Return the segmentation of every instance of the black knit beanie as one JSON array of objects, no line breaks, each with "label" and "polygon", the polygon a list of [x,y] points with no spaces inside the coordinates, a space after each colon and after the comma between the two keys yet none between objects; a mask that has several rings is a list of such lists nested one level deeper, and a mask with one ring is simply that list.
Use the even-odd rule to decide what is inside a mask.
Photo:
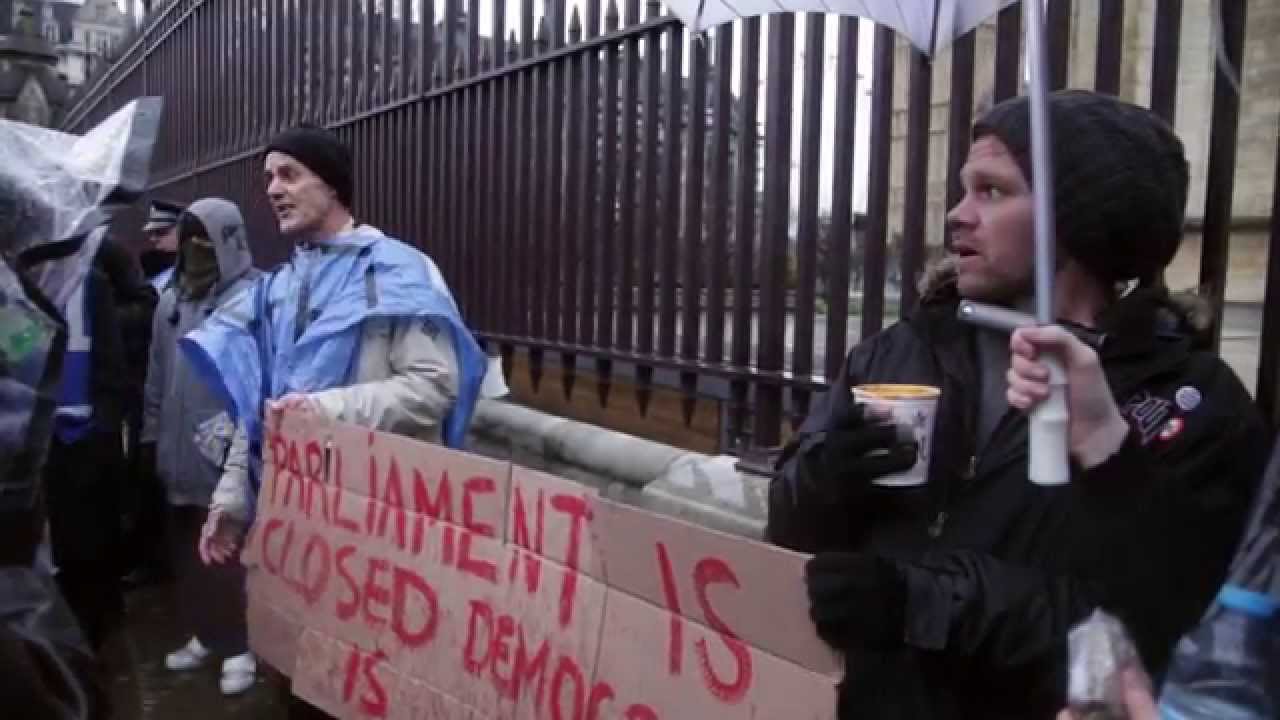
[{"label": "black knit beanie", "polygon": [[[1147,109],[1095,92],[1071,90],[1052,93],[1047,100],[1052,127],[1050,144],[1054,166],[1054,208],[1059,248],[1108,283],[1137,279],[1147,285],[1157,280],[1176,254],[1182,238],[1190,173],[1181,141],[1164,121]],[[974,125],[974,140],[990,134],[1000,139],[1014,155],[1028,183],[1032,184],[1030,106],[1026,97],[1018,97],[995,106]]]},{"label": "black knit beanie", "polygon": [[334,190],[340,203],[350,210],[353,190],[353,170],[350,150],[333,132],[311,125],[302,125],[285,131],[277,136],[268,144],[264,153],[278,152],[291,156],[311,170]]}]

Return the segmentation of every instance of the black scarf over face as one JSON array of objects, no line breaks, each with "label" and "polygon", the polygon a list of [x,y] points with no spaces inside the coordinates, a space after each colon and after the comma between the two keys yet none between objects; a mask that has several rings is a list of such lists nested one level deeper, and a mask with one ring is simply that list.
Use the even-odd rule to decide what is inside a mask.
[{"label": "black scarf over face", "polygon": [[208,232],[199,218],[189,213],[184,213],[180,221],[179,242],[179,262],[177,273],[179,285],[184,295],[190,298],[203,298],[216,283],[219,277],[219,270],[217,256]]},{"label": "black scarf over face", "polygon": [[139,259],[145,274],[149,279],[172,267],[176,261],[177,253],[153,249],[142,252]]}]

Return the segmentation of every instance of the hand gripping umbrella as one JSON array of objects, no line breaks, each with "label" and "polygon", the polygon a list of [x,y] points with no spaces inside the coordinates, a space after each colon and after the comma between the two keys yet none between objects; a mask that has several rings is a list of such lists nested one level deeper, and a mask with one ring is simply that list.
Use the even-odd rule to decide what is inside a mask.
[{"label": "hand gripping umbrella", "polygon": [[[1017,0],[665,0],[670,10],[696,32],[739,18],[782,12],[823,12],[862,17],[895,29],[920,51],[932,57],[973,28]],[[1054,323],[1053,292],[1055,244],[1053,208],[1053,174],[1048,142],[1051,131],[1047,106],[1048,64],[1045,45],[1043,0],[1027,2],[1025,33],[1029,67],[1034,213],[1036,321],[1041,325]],[[1052,395],[1031,414],[1029,476],[1036,484],[1057,485],[1068,482],[1067,441],[1067,416],[1065,375],[1059,358],[1044,357],[1051,374]]]}]

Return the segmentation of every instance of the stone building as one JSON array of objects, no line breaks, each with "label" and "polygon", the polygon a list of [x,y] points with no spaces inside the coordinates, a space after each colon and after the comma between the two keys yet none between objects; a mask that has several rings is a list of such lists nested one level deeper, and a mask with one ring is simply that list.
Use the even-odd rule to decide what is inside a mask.
[{"label": "stone building", "polygon": [[56,0],[43,3],[41,28],[43,34],[54,46],[58,59],[57,68],[71,88],[79,87],[94,69],[105,60],[108,50],[115,46],[128,31],[129,18],[119,7],[116,0],[84,0],[83,4]]},{"label": "stone building", "polygon": [[0,0],[0,117],[46,126],[51,125],[66,100],[67,90],[56,69],[57,55],[52,44],[41,35],[39,22],[40,10],[36,3],[17,0]]}]

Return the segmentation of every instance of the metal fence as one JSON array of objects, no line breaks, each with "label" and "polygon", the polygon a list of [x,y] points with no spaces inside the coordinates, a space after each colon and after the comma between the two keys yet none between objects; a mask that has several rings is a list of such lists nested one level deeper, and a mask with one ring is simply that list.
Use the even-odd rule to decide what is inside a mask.
[{"label": "metal fence", "polygon": [[[687,419],[698,402],[723,404],[728,451],[774,446],[838,369],[849,344],[874,332],[917,299],[913,281],[928,258],[926,207],[933,64],[917,53],[895,69],[895,36],[884,27],[862,36],[858,19],[782,15],[736,23],[695,38],[655,2],[586,0],[569,14],[564,0],[549,0],[538,17],[532,0],[496,1],[444,0],[443,7],[416,0],[177,0],[157,8],[115,61],[85,84],[62,125],[82,130],[134,96],[163,95],[168,105],[153,172],[155,194],[183,199],[221,194],[245,208],[262,265],[280,260],[289,248],[276,237],[260,175],[260,149],[273,133],[304,120],[333,127],[352,145],[357,161],[356,215],[424,248],[440,264],[476,334],[507,359],[524,352],[535,383],[546,364],[559,363],[566,384],[595,381],[601,403],[633,403],[643,412],[655,382],[684,393]],[[996,22],[994,62],[978,63],[972,33],[950,49],[950,110],[947,122],[947,205],[958,199],[957,174],[967,150],[977,76],[991,77],[996,101],[1020,90],[1021,7],[1003,11]],[[1215,83],[1201,266],[1202,284],[1220,301],[1225,287],[1239,99],[1221,73]],[[1150,62],[1152,107],[1168,119],[1175,114],[1182,0],[1157,0]],[[1114,93],[1120,84],[1123,0],[1099,0],[1095,87]],[[908,78],[901,237],[889,238],[895,74]],[[1049,4],[1051,73],[1055,86],[1066,85],[1072,2],[1055,0]],[[1274,415],[1280,312],[1268,312],[1264,324],[1258,399]],[[858,96],[860,72],[870,70],[870,143],[855,142],[858,102],[840,101],[826,130],[821,119],[824,87],[842,99]],[[1245,2],[1223,2],[1224,53],[1239,68],[1243,49]],[[855,153],[868,149],[865,217],[854,209]],[[834,77],[823,72],[828,25],[837,24]],[[636,385],[635,397],[610,395],[611,380],[622,375]],[[830,184],[829,212],[816,203],[821,183]],[[797,63],[797,23],[803,27],[806,51]],[[824,181],[821,135],[833,155]],[[1276,283],[1270,283],[1266,305],[1276,308]],[[872,67],[858,61],[870,39]],[[892,279],[904,278],[895,308]],[[1273,217],[1272,247],[1280,232]]]}]

